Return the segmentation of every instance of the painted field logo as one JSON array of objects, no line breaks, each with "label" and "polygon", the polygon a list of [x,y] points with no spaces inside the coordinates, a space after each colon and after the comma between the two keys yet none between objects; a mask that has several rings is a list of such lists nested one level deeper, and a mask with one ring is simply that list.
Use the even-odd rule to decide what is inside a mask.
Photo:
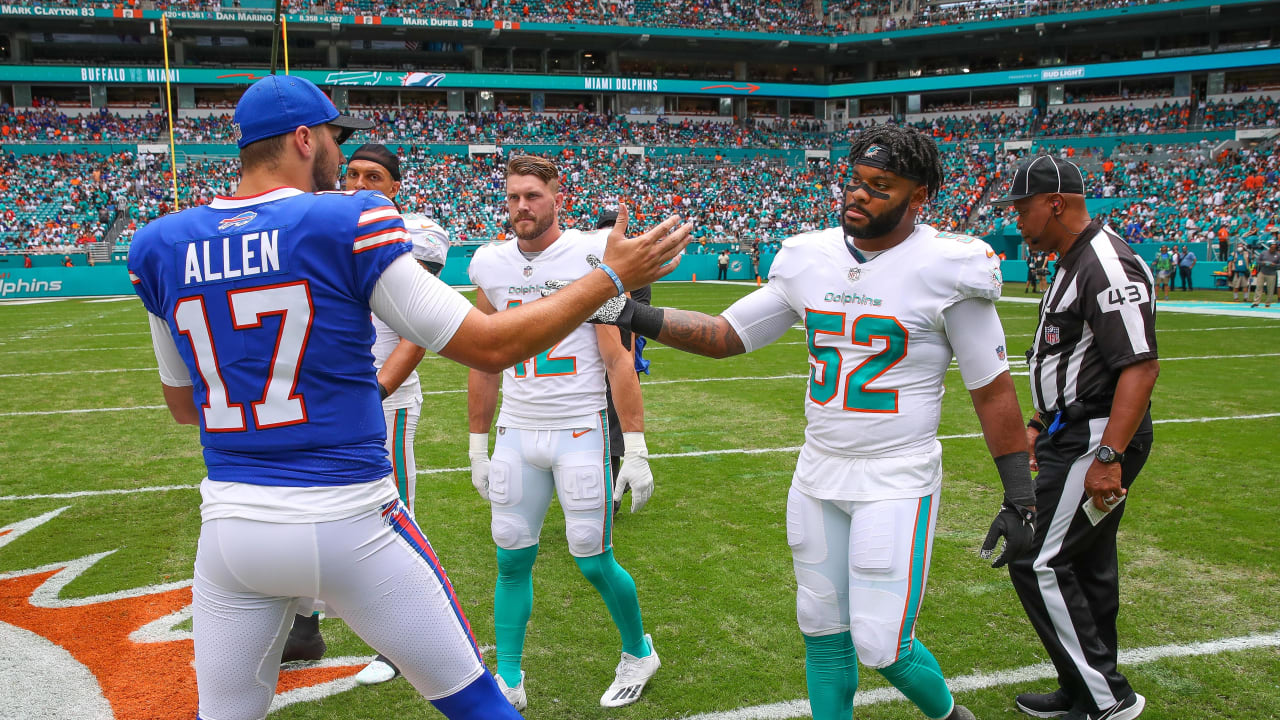
[{"label": "painted field logo", "polygon": [[236,216],[222,220],[217,227],[220,232],[224,232],[229,229],[246,225],[256,218],[257,214],[252,211],[247,211]]},{"label": "painted field logo", "polygon": [[[192,635],[188,630],[174,629],[190,619],[192,596],[189,580],[84,598],[61,598],[62,589],[115,550],[66,561],[0,574],[0,642],[7,662],[0,663],[0,687],[24,688],[22,692],[0,693],[0,717],[63,720],[92,717],[125,720],[154,720],[196,717],[197,703]],[[281,670],[271,710],[301,701],[321,699],[355,687],[354,676],[370,658],[348,656]],[[61,515],[65,507],[0,528],[0,548]]]}]

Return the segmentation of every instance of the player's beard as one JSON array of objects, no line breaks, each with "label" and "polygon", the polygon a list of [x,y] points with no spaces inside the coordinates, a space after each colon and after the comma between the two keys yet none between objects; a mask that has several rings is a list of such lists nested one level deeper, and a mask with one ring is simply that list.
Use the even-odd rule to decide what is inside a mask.
[{"label": "player's beard", "polygon": [[532,230],[525,232],[521,231],[515,220],[512,221],[512,225],[513,231],[517,237],[522,240],[529,241],[538,238],[551,227],[555,219],[554,214],[549,214],[544,217],[539,217],[535,215],[530,218],[525,216],[521,220],[533,219],[534,223]]},{"label": "player's beard", "polygon": [[312,170],[313,192],[337,190],[340,164],[326,145],[318,145]]},{"label": "player's beard", "polygon": [[[907,196],[899,205],[890,208],[880,215],[873,215],[867,210],[852,203],[847,204],[841,212],[841,223],[844,230],[850,236],[860,239],[873,239],[886,235],[899,225],[908,210],[911,198]],[[849,222],[843,213],[852,208],[868,217],[865,227],[859,228]]]}]

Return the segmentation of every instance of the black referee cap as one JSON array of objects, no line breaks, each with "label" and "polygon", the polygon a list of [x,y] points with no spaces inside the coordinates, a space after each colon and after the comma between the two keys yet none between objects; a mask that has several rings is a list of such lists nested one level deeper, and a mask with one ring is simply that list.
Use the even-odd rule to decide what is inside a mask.
[{"label": "black referee cap", "polygon": [[362,145],[350,156],[349,161],[364,160],[376,163],[384,167],[395,181],[401,181],[401,175],[398,156],[382,144],[371,143]]},{"label": "black referee cap", "polygon": [[596,229],[612,228],[615,225],[618,218],[618,213],[616,209],[605,209],[598,217],[596,223]]},{"label": "black referee cap", "polygon": [[1084,183],[1082,174],[1078,166],[1068,161],[1058,159],[1050,155],[1041,155],[1021,165],[1015,175],[1007,196],[989,201],[991,206],[1005,206],[1024,198],[1043,193],[1054,193],[1084,195]]}]

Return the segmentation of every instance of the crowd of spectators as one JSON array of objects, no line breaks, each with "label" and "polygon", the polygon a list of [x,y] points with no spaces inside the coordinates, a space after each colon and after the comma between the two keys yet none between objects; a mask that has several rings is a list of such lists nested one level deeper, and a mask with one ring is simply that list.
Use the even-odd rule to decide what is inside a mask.
[{"label": "crowd of spectators", "polygon": [[[286,0],[286,12],[380,16],[428,16],[453,19],[604,24],[802,34],[833,34],[883,32],[903,29],[1036,16],[1076,11],[1153,4],[1159,0],[980,0],[939,4],[909,0],[822,0],[822,15],[816,14],[811,0],[760,0],[748,3],[718,0]],[[17,4],[90,6],[111,9],[120,7],[204,11],[243,9],[266,10],[261,3],[242,3],[237,0],[117,0],[86,2],[67,0],[17,0]]]},{"label": "crowd of spectators", "polygon": [[15,252],[45,252],[70,253],[100,239],[115,215],[112,202],[113,190],[124,193],[125,177],[116,167],[133,164],[133,153],[103,154],[60,153],[43,156],[0,155],[0,239],[0,249]]},{"label": "crowd of spectators", "polygon": [[[1280,158],[1272,145],[1259,150],[1231,149],[1213,156],[1211,143],[1207,142],[1165,147],[1143,146],[1120,148],[1114,155],[1072,158],[1085,170],[1086,194],[1092,198],[1118,198],[1125,200],[1097,213],[1130,243],[1153,242],[1185,244],[1195,242],[1209,242],[1215,257],[1222,257],[1229,245],[1241,241],[1254,246],[1272,237],[1280,214]],[[983,208],[969,230],[974,234],[998,233],[1012,222],[1012,211]],[[996,171],[1013,168],[1020,158],[1011,153],[997,162]]]},{"label": "crowd of spectators", "polygon": [[[609,147],[585,146],[563,149],[556,158],[563,170],[564,218],[567,227],[590,227],[600,209],[626,200],[641,225],[675,212],[697,222],[692,252],[760,243],[767,249],[789,235],[835,224],[847,160],[812,160],[796,165],[764,157],[734,161],[721,156],[630,155]],[[1131,242],[1256,242],[1271,233],[1280,214],[1280,157],[1270,145],[1260,150],[1231,150],[1214,155],[1213,142],[1175,146],[1121,145],[1109,154],[1100,148],[1073,147],[1057,150],[1084,169],[1087,197],[1116,200],[1097,211]],[[0,155],[0,251],[60,253],[99,239],[117,216],[125,229],[118,242],[124,248],[137,227],[171,210],[173,189],[165,156],[68,152],[50,155]],[[403,209],[433,216],[449,229],[456,244],[475,244],[506,238],[506,213],[503,198],[505,160],[519,146],[511,145],[498,154],[432,155],[424,145],[407,149],[402,164],[404,179],[399,202]],[[985,204],[991,187],[996,194],[1025,155],[1023,151],[991,152],[978,143],[957,143],[944,147],[945,180],[935,199],[926,206],[921,220],[942,229],[983,236],[1007,231],[1013,215]],[[239,168],[236,160],[189,158],[179,174],[179,203],[184,208],[233,192]]]},{"label": "crowd of spectators", "polygon": [[[506,112],[451,114],[423,106],[355,108],[378,122],[370,137],[382,142],[436,144],[528,144],[789,149],[817,149],[848,142],[860,130],[876,123],[875,119],[855,119],[828,133],[819,122],[803,119],[751,119],[738,123],[681,116],[661,117],[652,122],[629,120],[626,116],[581,112],[548,113]],[[1200,106],[1198,123],[1188,101],[1168,102],[1144,108],[1116,104],[1092,110],[1061,109],[1043,113],[1005,109],[983,113],[946,115],[907,123],[946,143],[985,139],[1001,140],[1042,137],[1127,135],[1280,126],[1280,100],[1261,95],[1236,102],[1216,101]],[[52,143],[166,142],[169,136],[165,113],[150,111],[134,116],[102,110],[81,114],[71,113],[45,102],[30,109],[17,110],[0,104],[0,142]],[[227,144],[234,140],[230,113],[178,118],[174,132],[177,143]]]},{"label": "crowd of spectators", "polygon": [[[687,117],[660,118],[653,122],[630,121],[626,117],[583,112],[537,114],[516,112],[476,113],[453,115],[419,106],[399,107],[362,107],[356,111],[379,122],[371,137],[382,142],[443,144],[496,143],[523,143],[741,148],[823,148],[828,135],[816,121],[795,119],[749,120],[743,123],[718,122]],[[47,143],[52,142],[168,142],[167,115],[157,111],[129,117],[105,109],[87,114],[70,114],[53,105],[20,111],[0,104],[0,144],[7,142]],[[176,142],[224,144],[234,140],[230,113],[179,118],[174,130]]]},{"label": "crowd of spectators", "polygon": [[[673,212],[697,220],[696,240],[700,242],[749,242],[780,237],[821,227],[832,217],[834,174],[825,162],[796,167],[779,162],[756,159],[731,164],[722,158],[705,161],[682,156],[652,157],[629,155],[602,148],[563,151],[557,159],[562,169],[565,203],[562,215],[567,227],[592,227],[600,209],[626,201],[639,225],[651,223]],[[399,201],[403,208],[436,217],[450,230],[455,243],[485,242],[505,237],[506,210],[503,195],[506,157],[497,154],[467,157],[426,155],[420,148],[402,162],[405,178]]]}]

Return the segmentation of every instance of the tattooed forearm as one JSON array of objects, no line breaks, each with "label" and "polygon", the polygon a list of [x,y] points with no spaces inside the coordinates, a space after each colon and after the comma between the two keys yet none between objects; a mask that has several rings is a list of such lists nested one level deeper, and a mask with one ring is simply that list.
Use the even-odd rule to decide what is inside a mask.
[{"label": "tattooed forearm", "polygon": [[696,312],[666,308],[664,314],[662,330],[657,339],[663,343],[681,350],[714,358],[722,358],[744,353],[745,349],[741,340],[730,324],[721,316],[711,316]]}]

